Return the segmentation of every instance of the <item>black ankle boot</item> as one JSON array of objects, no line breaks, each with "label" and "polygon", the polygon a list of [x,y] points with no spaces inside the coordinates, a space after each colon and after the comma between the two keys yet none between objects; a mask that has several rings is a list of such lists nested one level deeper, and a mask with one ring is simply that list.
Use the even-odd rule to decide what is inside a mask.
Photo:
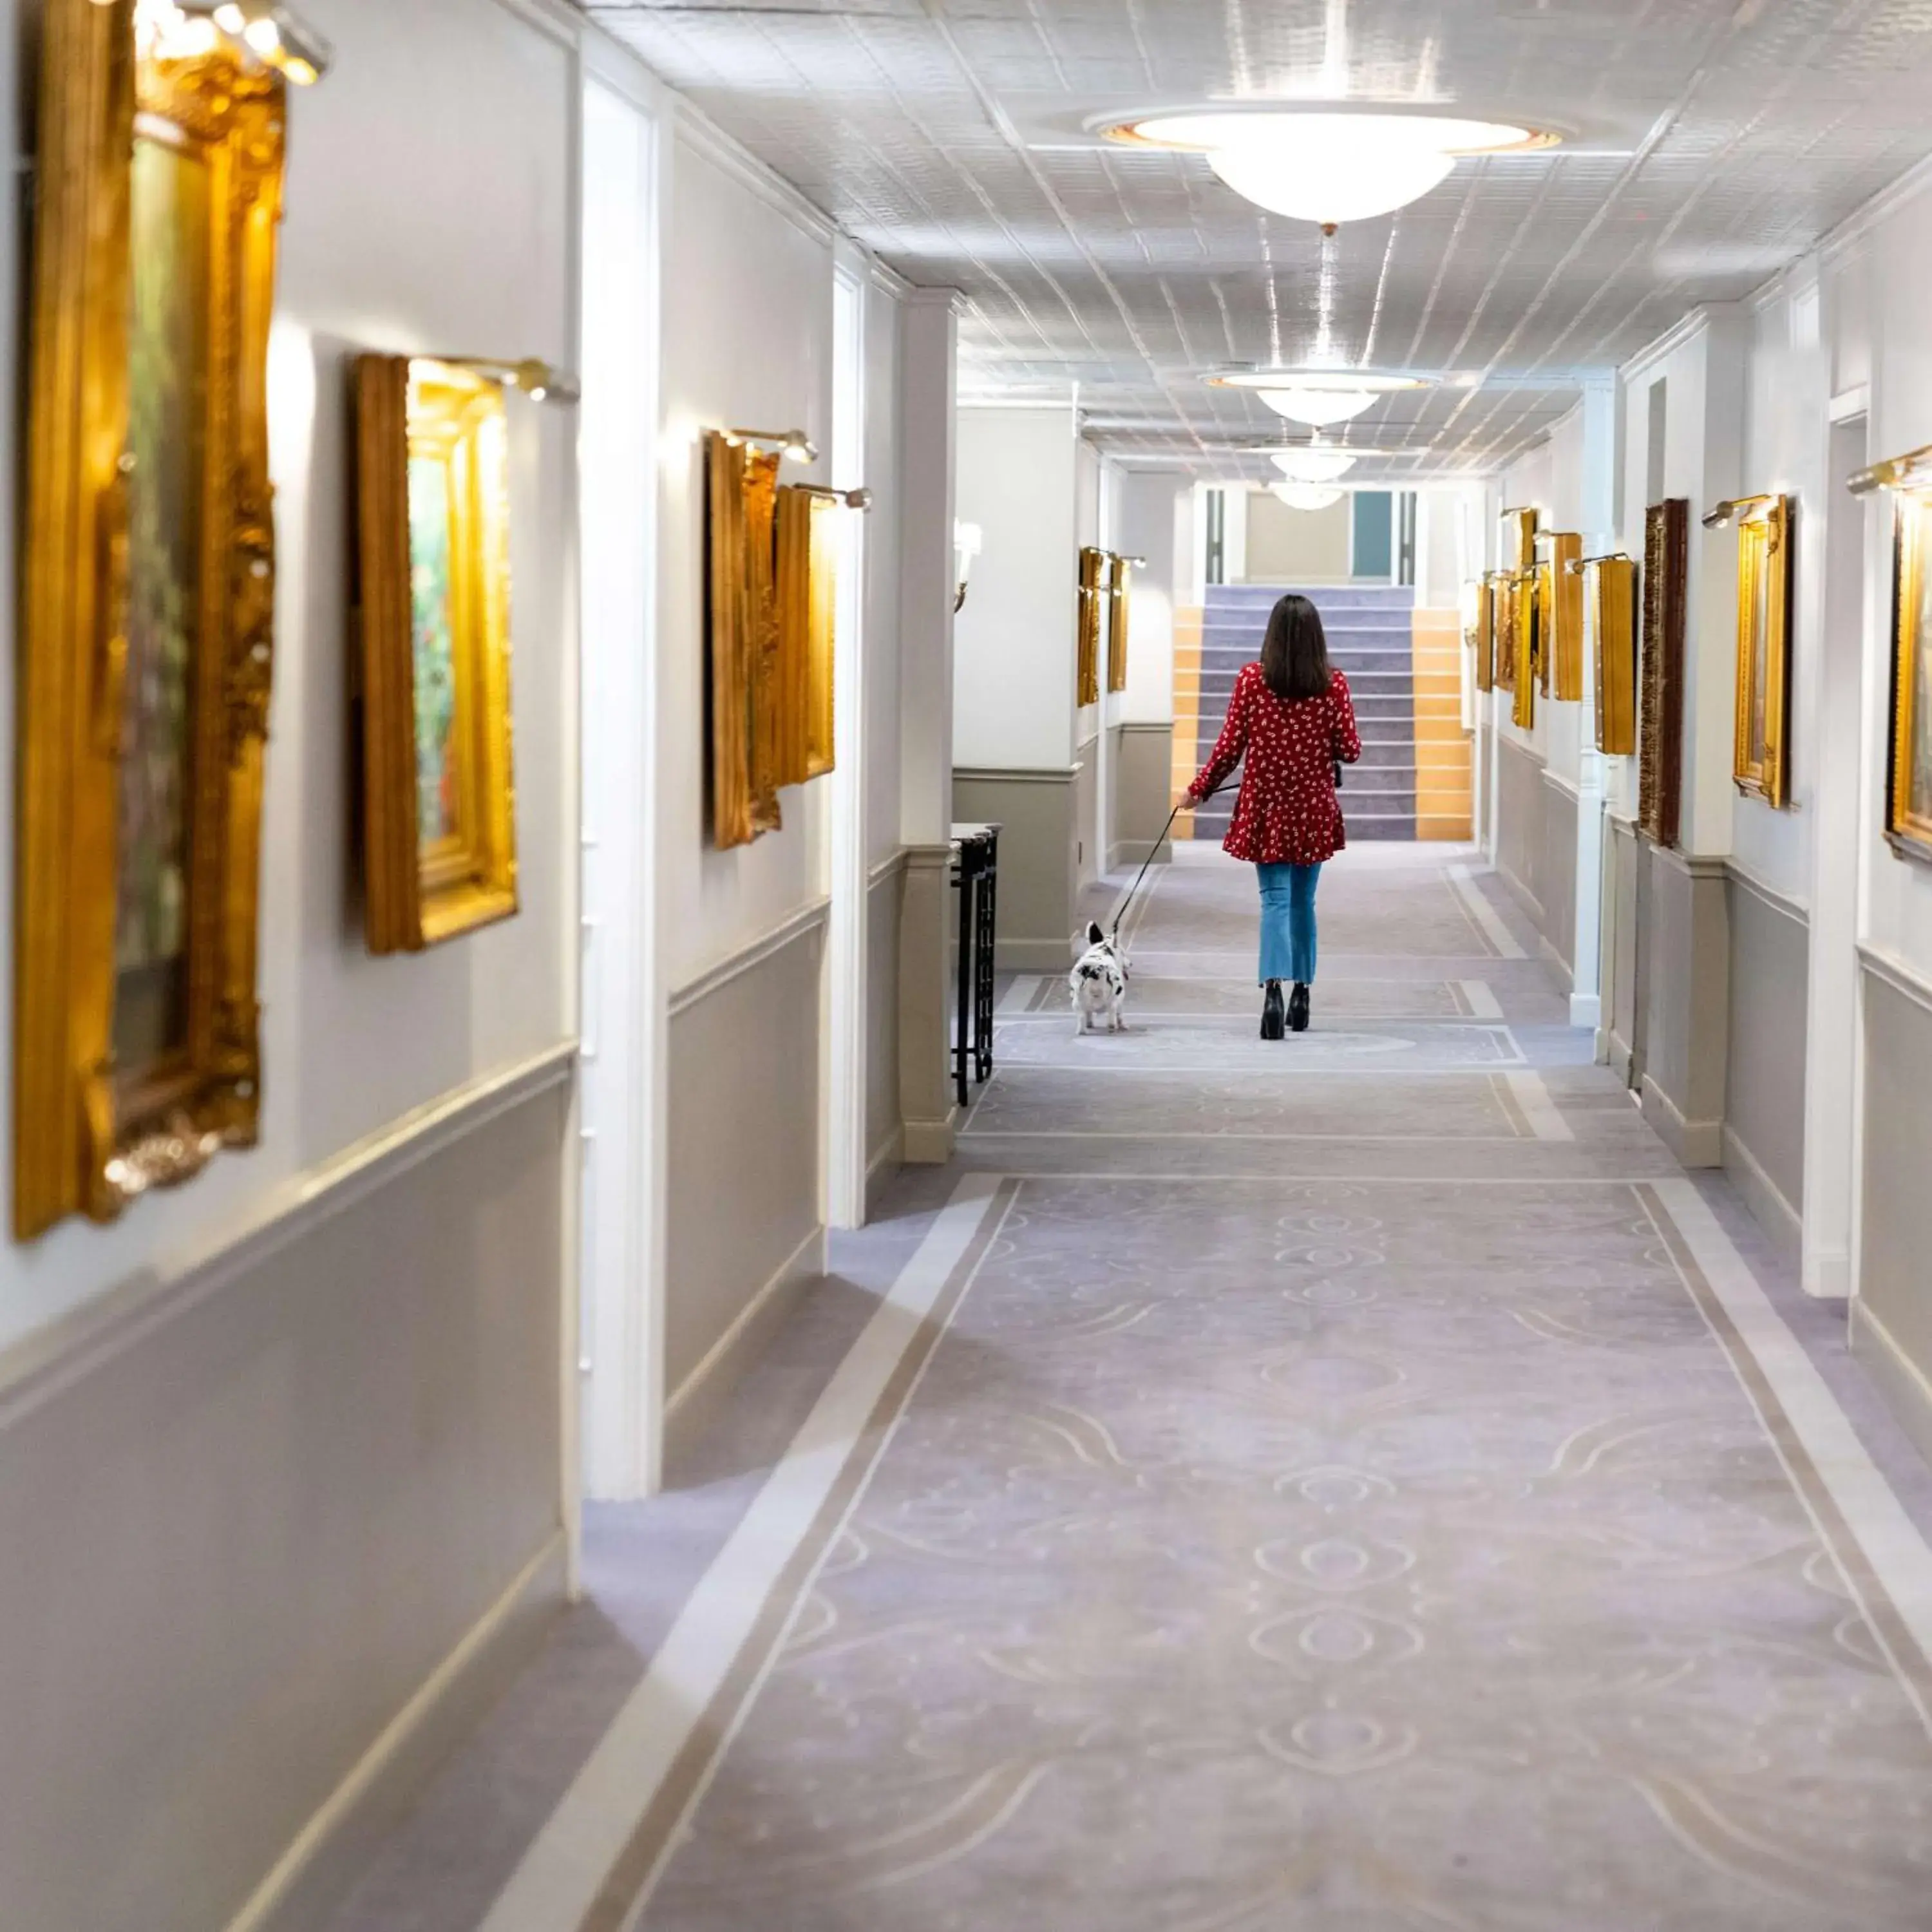
[{"label": "black ankle boot", "polygon": [[1297,1034],[1305,1032],[1309,1028],[1310,1010],[1310,989],[1306,983],[1297,982],[1294,986],[1288,1005],[1288,1022],[1291,1030]]},{"label": "black ankle boot", "polygon": [[1270,980],[1266,984],[1263,1011],[1259,1034],[1264,1040],[1281,1040],[1284,1036],[1284,1010],[1281,985],[1280,980]]}]

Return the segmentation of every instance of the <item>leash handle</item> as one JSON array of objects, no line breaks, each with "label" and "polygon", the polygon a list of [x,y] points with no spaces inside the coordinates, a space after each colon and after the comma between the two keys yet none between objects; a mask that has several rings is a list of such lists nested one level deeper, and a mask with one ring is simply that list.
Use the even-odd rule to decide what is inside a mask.
[{"label": "leash handle", "polygon": [[[1113,920],[1110,943],[1117,944],[1121,925],[1161,844],[1167,842],[1167,836],[1179,814],[1188,802],[1184,799],[1175,803],[1160,838],[1156,839],[1127,895],[1123,899]],[[1196,806],[1204,804],[1217,794],[1220,787],[1194,803]]]}]

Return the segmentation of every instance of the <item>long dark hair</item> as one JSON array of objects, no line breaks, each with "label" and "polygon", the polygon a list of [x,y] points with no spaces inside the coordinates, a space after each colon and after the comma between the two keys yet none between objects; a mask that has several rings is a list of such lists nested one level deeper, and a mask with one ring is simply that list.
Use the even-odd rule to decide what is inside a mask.
[{"label": "long dark hair", "polygon": [[1322,697],[1331,688],[1332,676],[1322,619],[1314,604],[1305,596],[1292,592],[1282,596],[1274,607],[1267,628],[1260,659],[1264,680],[1277,696],[1290,702]]}]

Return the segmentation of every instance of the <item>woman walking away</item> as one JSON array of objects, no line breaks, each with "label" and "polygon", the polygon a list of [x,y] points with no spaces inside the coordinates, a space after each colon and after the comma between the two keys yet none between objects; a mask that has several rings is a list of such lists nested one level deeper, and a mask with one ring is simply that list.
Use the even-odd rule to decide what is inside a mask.
[{"label": "woman walking away", "polygon": [[1277,601],[1269,620],[1259,662],[1244,666],[1237,676],[1224,728],[1215,748],[1182,802],[1196,806],[1218,788],[1245,754],[1246,767],[1224,850],[1256,866],[1262,902],[1259,978],[1265,991],[1260,1034],[1267,1040],[1284,1036],[1283,980],[1292,982],[1286,1022],[1296,1033],[1306,1030],[1316,962],[1316,889],[1322,865],[1346,843],[1336,785],[1336,764],[1358,761],[1362,749],[1346,678],[1330,664],[1321,616],[1308,598],[1291,592]]}]

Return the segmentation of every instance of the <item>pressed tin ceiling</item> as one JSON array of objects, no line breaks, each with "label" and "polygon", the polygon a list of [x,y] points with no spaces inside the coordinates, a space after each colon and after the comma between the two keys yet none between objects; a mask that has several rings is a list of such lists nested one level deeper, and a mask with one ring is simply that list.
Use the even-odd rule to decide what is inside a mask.
[{"label": "pressed tin ceiling", "polygon": [[[1283,426],[1256,397],[1200,380],[1229,365],[1356,364],[1436,376],[1435,386],[1385,398],[1331,438],[1382,452],[1351,480],[1492,470],[1532,444],[1572,404],[1580,375],[1613,366],[1700,302],[1742,296],[1932,148],[1932,0],[583,0],[585,10],[876,254],[916,283],[962,290],[962,389],[969,399],[1078,398],[1088,434],[1126,461],[1204,475],[1272,476],[1259,446],[1282,440]],[[1562,134],[1558,147],[1462,161],[1443,184],[1396,214],[1346,226],[1327,245],[1314,226],[1266,214],[1217,181],[1202,157],[1108,144],[1096,127],[1154,109],[1274,100],[1380,104],[1522,123]]]}]

